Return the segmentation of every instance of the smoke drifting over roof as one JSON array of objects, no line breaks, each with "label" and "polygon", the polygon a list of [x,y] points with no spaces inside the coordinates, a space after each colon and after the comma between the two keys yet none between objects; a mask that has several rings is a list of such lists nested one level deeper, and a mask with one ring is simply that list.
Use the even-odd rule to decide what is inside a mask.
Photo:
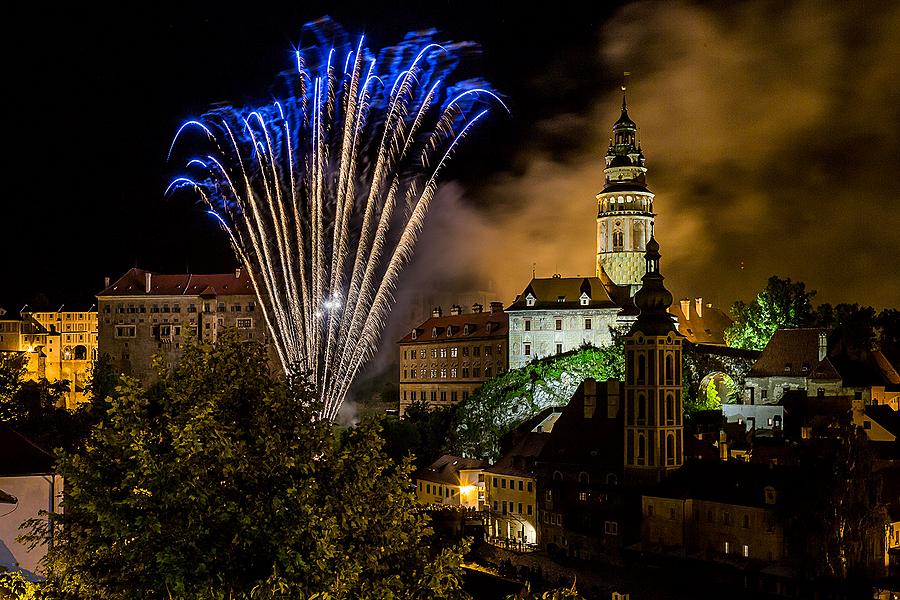
[{"label": "smoke drifting over roof", "polygon": [[[663,255],[662,270],[676,296],[702,295],[727,308],[736,298],[749,298],[772,274],[799,279],[820,292],[817,300],[896,306],[900,297],[900,271],[896,268],[900,210],[900,65],[893,57],[900,56],[900,3],[825,6],[818,2],[742,4],[716,10],[686,3],[641,3],[628,5],[602,27],[597,59],[608,73],[632,72],[628,87],[630,114],[637,123],[648,165],[648,184],[656,194],[656,231]],[[420,252],[406,280],[442,282],[462,278],[483,289],[489,279],[507,303],[528,283],[535,262],[537,274],[593,275],[596,204],[611,124],[619,116],[619,89],[611,89],[582,114],[563,114],[529,125],[534,144],[521,152],[517,172],[501,173],[477,190],[446,186],[422,238]],[[581,77],[575,60],[569,68],[562,62],[555,73],[536,73],[535,78],[559,80]],[[560,139],[571,139],[571,150],[559,152]]]}]

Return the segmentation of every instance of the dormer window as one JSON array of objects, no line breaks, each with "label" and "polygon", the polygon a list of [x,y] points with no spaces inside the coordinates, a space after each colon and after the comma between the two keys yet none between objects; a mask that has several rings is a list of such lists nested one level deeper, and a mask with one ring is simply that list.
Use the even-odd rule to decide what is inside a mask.
[{"label": "dormer window", "polygon": [[473,325],[469,324],[465,324],[463,330],[465,335],[468,335],[472,333],[473,329]]},{"label": "dormer window", "polygon": [[448,325],[447,330],[447,335],[448,337],[453,335],[453,332],[454,330],[452,325]]},{"label": "dormer window", "polygon": [[432,337],[437,337],[438,333],[438,329],[437,327],[433,327],[432,333]]},{"label": "dormer window", "polygon": [[489,333],[491,332],[493,327],[492,328],[493,323],[489,322],[486,325],[486,332]]},{"label": "dormer window", "polygon": [[588,306],[590,302],[590,298],[588,294],[585,292],[580,297],[580,305],[583,306]]},{"label": "dormer window", "polygon": [[418,336],[418,331],[415,329],[413,329],[411,333],[411,339],[415,340]]},{"label": "dormer window", "polygon": [[557,300],[558,302],[559,303],[564,303],[566,299],[565,296],[558,296]]},{"label": "dormer window", "polygon": [[790,372],[792,369],[792,363],[785,363],[784,372]]},{"label": "dormer window", "polygon": [[526,306],[531,307],[535,305],[535,302],[536,298],[530,292],[526,297]]}]

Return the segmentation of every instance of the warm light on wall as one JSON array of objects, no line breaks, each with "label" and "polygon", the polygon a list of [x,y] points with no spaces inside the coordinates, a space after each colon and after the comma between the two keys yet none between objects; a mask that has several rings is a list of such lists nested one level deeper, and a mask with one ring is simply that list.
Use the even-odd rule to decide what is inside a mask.
[{"label": "warm light on wall", "polygon": [[463,485],[461,486],[460,487],[460,494],[462,495],[466,495],[472,493],[477,489],[476,486],[470,485]]}]

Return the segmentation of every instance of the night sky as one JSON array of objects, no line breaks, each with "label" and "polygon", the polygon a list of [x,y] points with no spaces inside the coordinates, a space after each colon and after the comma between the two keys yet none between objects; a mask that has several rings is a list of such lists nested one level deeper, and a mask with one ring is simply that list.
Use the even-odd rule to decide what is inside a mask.
[{"label": "night sky", "polygon": [[537,274],[593,275],[597,192],[611,123],[617,118],[622,71],[630,71],[629,104],[647,159],[667,283],[676,296],[705,296],[723,307],[758,290],[772,274],[804,280],[826,302],[854,301],[879,307],[900,305],[900,60],[900,3],[759,3],[747,4],[633,3],[561,9],[562,4],[433,2],[421,5],[291,2],[276,7],[254,2],[236,11],[206,2],[103,9],[82,5],[53,12],[35,2],[6,17],[14,36],[5,40],[7,182],[1,213],[5,258],[0,264],[0,306],[14,309],[42,294],[55,304],[89,302],[107,275],[116,277],[133,265],[164,272],[231,270],[235,264],[222,234],[200,206],[179,195],[167,201],[162,192],[178,170],[164,158],[178,124],[215,102],[264,100],[275,75],[288,67],[303,23],[328,13],[352,34],[365,33],[372,49],[397,42],[407,30],[437,27],[450,39],[480,41],[484,52],[471,68],[489,78],[510,102],[512,117],[495,116],[460,152],[430,217],[417,258],[400,283],[458,290],[491,288],[507,303],[526,286],[534,263]]}]

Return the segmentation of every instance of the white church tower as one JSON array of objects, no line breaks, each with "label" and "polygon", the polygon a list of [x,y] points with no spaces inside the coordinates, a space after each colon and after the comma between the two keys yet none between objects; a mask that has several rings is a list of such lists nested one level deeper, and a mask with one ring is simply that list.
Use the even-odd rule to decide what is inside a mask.
[{"label": "white church tower", "polygon": [[641,279],[646,271],[644,256],[647,242],[651,236],[654,221],[653,204],[654,195],[646,186],[646,177],[645,159],[638,141],[636,125],[628,115],[623,85],[622,113],[613,126],[613,134],[605,161],[605,181],[603,191],[596,196],[598,202],[596,270],[597,276],[606,285],[627,286],[632,297],[641,286]]}]

